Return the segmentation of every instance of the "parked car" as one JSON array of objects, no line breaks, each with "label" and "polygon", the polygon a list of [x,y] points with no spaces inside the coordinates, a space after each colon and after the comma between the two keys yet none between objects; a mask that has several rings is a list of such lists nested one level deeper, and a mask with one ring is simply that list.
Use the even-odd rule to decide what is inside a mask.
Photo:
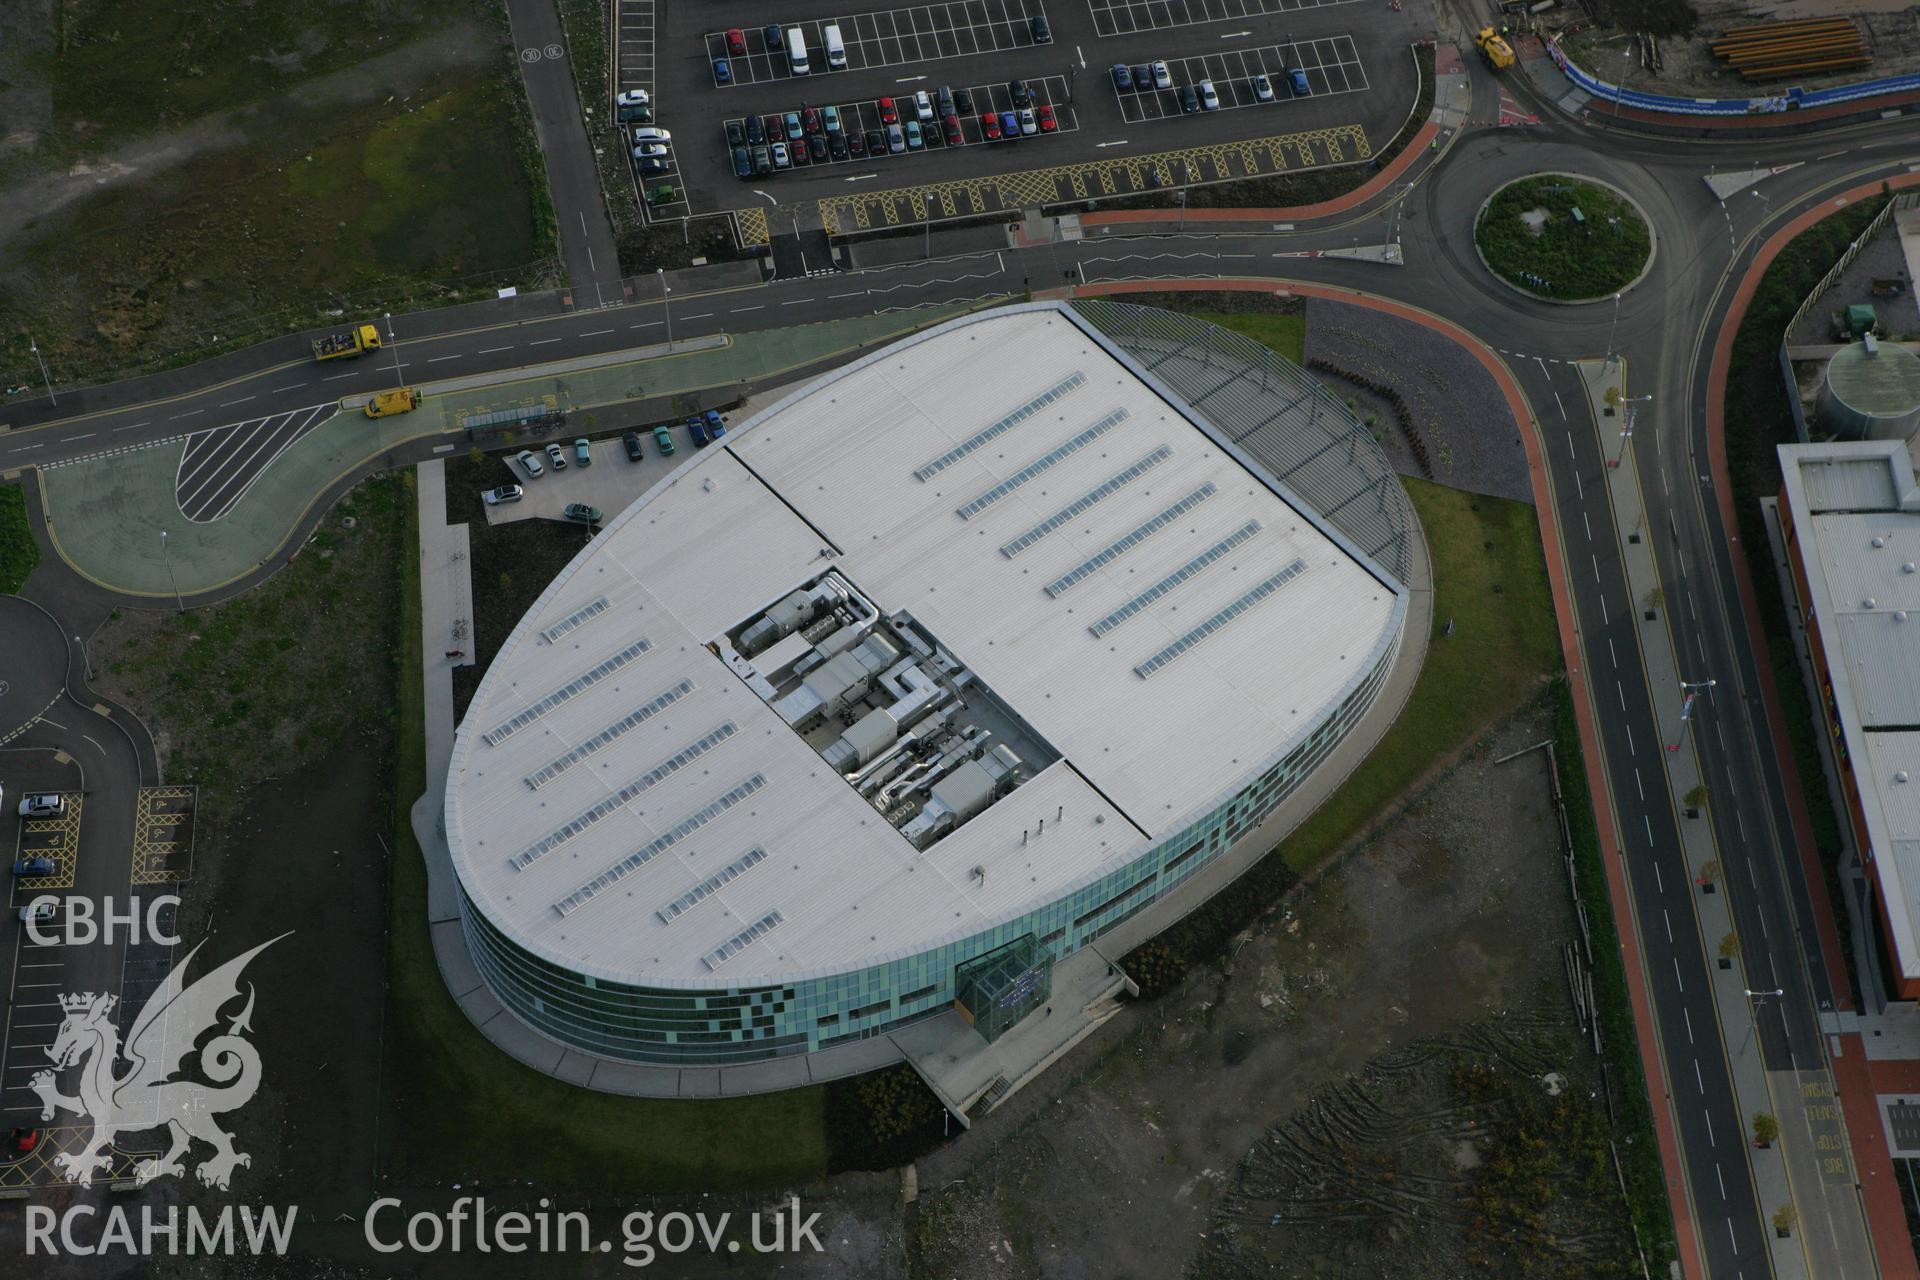
[{"label": "parked car", "polygon": [[1301,68],[1296,66],[1288,70],[1289,82],[1294,96],[1310,96],[1310,89],[1305,71]]},{"label": "parked car", "polygon": [[26,818],[56,817],[64,812],[64,799],[60,793],[29,793],[24,795],[17,809],[19,816]]},{"label": "parked car", "polygon": [[591,467],[593,462],[590,441],[586,438],[577,438],[574,443],[575,461],[581,467]]},{"label": "parked car", "polygon": [[822,130],[822,119],[821,114],[817,109],[810,107],[803,107],[801,114],[802,125],[804,133],[810,136],[820,134]]},{"label": "parked car", "polygon": [[1037,108],[1039,129],[1043,133],[1053,132],[1057,130],[1058,124],[1054,109],[1051,104],[1042,104]]},{"label": "parked car", "polygon": [[1033,14],[1030,20],[1030,27],[1032,39],[1035,44],[1044,44],[1051,43],[1052,39],[1048,21],[1044,14]]},{"label": "parked car", "polygon": [[650,106],[650,96],[647,90],[637,88],[632,90],[622,91],[616,95],[616,106],[620,108],[645,107]]},{"label": "parked car", "polygon": [[55,916],[55,903],[49,899],[39,899],[19,908],[18,916],[22,922],[47,921]]},{"label": "parked car", "polygon": [[888,152],[896,154],[906,151],[906,141],[904,132],[899,124],[891,124],[886,127],[888,146]]},{"label": "parked car", "polygon": [[7,1141],[6,1154],[10,1159],[33,1152],[37,1147],[41,1139],[41,1132],[38,1128],[14,1127],[10,1131]]},{"label": "parked car", "polygon": [[1021,134],[1020,126],[1016,114],[1012,111],[1003,111],[999,113],[1000,132],[1005,140],[1014,140],[1019,138]]},{"label": "parked car", "polygon": [[632,143],[637,146],[648,144],[669,144],[673,141],[671,133],[667,129],[651,126],[634,127],[631,133]]},{"label": "parked car", "polygon": [[816,163],[823,163],[827,161],[829,153],[827,141],[822,135],[814,134],[807,139],[808,151],[810,161]]},{"label": "parked car", "polygon": [[899,120],[896,103],[892,97],[880,97],[876,103],[881,125],[897,124]]},{"label": "parked car", "polygon": [[655,206],[673,203],[677,197],[676,188],[671,184],[663,183],[646,190],[645,195],[646,202],[651,206]]},{"label": "parked car", "polygon": [[980,117],[983,139],[988,142],[1000,140],[1002,136],[998,115],[994,112],[987,112]]},{"label": "parked car", "polygon": [[1135,87],[1130,69],[1127,64],[1113,64],[1110,69],[1110,74],[1114,88],[1117,92],[1124,93],[1133,91]]},{"label": "parked car", "polygon": [[726,30],[725,37],[728,52],[733,56],[738,57],[745,56],[748,52],[743,29],[734,28]]},{"label": "parked car", "polygon": [[913,96],[913,102],[916,120],[922,123],[931,123],[935,117],[934,109],[931,97],[927,91],[919,90]]},{"label": "parked car", "polygon": [[540,478],[544,473],[544,468],[534,453],[529,450],[522,450],[515,457],[515,461],[519,463],[527,476],[532,479]]},{"label": "parked car", "polygon": [[733,147],[731,151],[732,165],[736,178],[743,180],[751,179],[754,175],[751,155],[746,147]]},{"label": "parked car", "polygon": [[885,131],[878,128],[866,130],[865,137],[866,148],[869,155],[877,157],[886,154],[888,150],[887,136]]},{"label": "parked car", "polygon": [[702,419],[698,417],[691,417],[686,420],[685,424],[689,432],[690,437],[697,448],[703,448],[710,443],[710,438],[706,430]]},{"label": "parked car", "polygon": [[763,177],[769,174],[773,168],[770,150],[766,145],[757,145],[750,148],[754,177]]},{"label": "parked car", "polygon": [[584,503],[568,503],[563,511],[563,519],[593,525],[601,524],[605,516],[600,508]]},{"label": "parked car", "polygon": [[935,96],[936,115],[943,118],[957,114],[956,100],[953,92],[949,86],[943,85],[937,89]]},{"label": "parked car", "polygon": [[671,164],[667,159],[659,157],[636,157],[635,165],[637,173],[644,178],[668,174],[671,170]]},{"label": "parked car", "polygon": [[719,411],[710,409],[703,412],[702,418],[713,438],[717,439],[725,436],[724,417]]},{"label": "parked car", "polygon": [[524,496],[524,488],[517,484],[508,484],[485,491],[481,495],[484,505],[502,505],[520,501]]},{"label": "parked car", "polygon": [[785,142],[775,142],[770,145],[769,149],[771,162],[775,171],[783,170],[793,167],[788,147]]},{"label": "parked car", "polygon": [[783,122],[784,126],[784,137],[788,142],[799,141],[804,135],[799,112],[790,112],[785,113]]},{"label": "parked car", "polygon": [[964,87],[954,91],[955,113],[962,116],[970,116],[974,114],[975,108],[973,99],[969,90]]},{"label": "parked car", "polygon": [[671,457],[676,453],[676,447],[669,426],[664,424],[654,426],[652,431],[657,447],[662,457]]},{"label": "parked car", "polygon": [[1024,108],[1032,105],[1032,95],[1028,86],[1024,81],[1015,79],[1009,82],[1007,86],[1012,106],[1016,109]]},{"label": "parked car", "polygon": [[764,29],[763,33],[767,52],[771,54],[783,51],[784,47],[784,36],[781,27],[777,24],[769,24]]},{"label": "parked car", "polygon": [[1275,93],[1269,77],[1264,73],[1256,73],[1250,80],[1250,84],[1257,102],[1275,102]]},{"label": "parked car", "polygon": [[1194,86],[1189,84],[1181,86],[1178,91],[1178,96],[1181,108],[1183,114],[1198,113],[1201,109],[1198,93]]},{"label": "parked car", "polygon": [[958,118],[953,115],[946,115],[942,122],[946,145],[955,146],[964,145],[964,134]]},{"label": "parked car", "polygon": [[1031,108],[1024,108],[1017,113],[1022,135],[1035,135],[1039,130],[1036,112]]},{"label": "parked car", "polygon": [[1155,60],[1150,65],[1153,87],[1160,90],[1172,89],[1173,85],[1170,71],[1166,62],[1162,60]]},{"label": "parked car", "polygon": [[653,118],[650,97],[645,89],[636,89],[622,92],[616,95],[616,118],[618,122],[625,123],[632,122],[647,123]]},{"label": "parked car", "polygon": [[788,144],[789,152],[794,166],[799,167],[807,164],[809,160],[809,153],[807,140],[803,135],[791,140]]},{"label": "parked car", "polygon": [[1211,80],[1201,80],[1198,86],[1198,91],[1202,109],[1208,111],[1219,110],[1221,105],[1216,89]]},{"label": "parked car", "polygon": [[843,127],[841,114],[838,107],[830,105],[821,109],[821,116],[823,127],[828,134],[841,132]]},{"label": "parked car", "polygon": [[14,877],[27,878],[45,876],[53,874],[57,868],[53,859],[42,856],[20,858],[11,865]]},{"label": "parked car", "polygon": [[640,462],[644,456],[640,437],[637,433],[629,431],[622,434],[622,443],[629,461],[634,462]]},{"label": "parked car", "polygon": [[827,146],[832,158],[837,161],[848,159],[850,154],[848,140],[845,134],[836,130],[827,135]]},{"label": "parked car", "polygon": [[730,63],[725,59],[715,59],[712,65],[715,82],[720,85],[730,84],[732,80],[732,73]]},{"label": "parked car", "polygon": [[664,160],[671,155],[670,147],[661,143],[647,143],[634,147],[632,153],[636,160],[643,159],[657,159]]},{"label": "parked car", "polygon": [[767,115],[762,121],[767,142],[770,144],[774,142],[784,141],[786,137],[784,123],[779,115]]},{"label": "parked car", "polygon": [[744,124],[741,120],[727,120],[724,125],[724,132],[729,146],[736,147],[748,144]]},{"label": "parked car", "polygon": [[906,144],[909,151],[923,149],[925,141],[920,122],[916,120],[908,120],[904,125]]},{"label": "parked car", "polygon": [[552,467],[556,472],[567,469],[568,463],[563,451],[557,443],[550,443],[545,446],[545,452]]},{"label": "parked car", "polygon": [[846,144],[850,155],[854,158],[865,158],[868,149],[865,137],[858,129],[848,133],[846,137]]}]

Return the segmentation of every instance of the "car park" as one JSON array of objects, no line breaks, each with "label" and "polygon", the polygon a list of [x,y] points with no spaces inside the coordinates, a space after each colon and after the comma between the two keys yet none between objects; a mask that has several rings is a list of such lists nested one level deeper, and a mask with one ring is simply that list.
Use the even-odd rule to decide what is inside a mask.
[{"label": "car park", "polygon": [[964,87],[954,91],[955,114],[963,116],[970,116],[974,114],[975,106],[970,91]]},{"label": "car park", "polygon": [[591,467],[593,461],[590,442],[588,438],[577,438],[574,443],[575,461],[581,467]]},{"label": "car park", "polygon": [[716,59],[713,63],[713,72],[715,81],[720,85],[730,84],[732,79],[731,67],[727,59]]},{"label": "car park", "polygon": [[980,117],[983,137],[987,142],[996,141],[1002,139],[1002,135],[997,112],[987,112]]},{"label": "car park", "polygon": [[1264,73],[1257,73],[1250,79],[1250,84],[1257,102],[1274,102],[1275,94],[1270,78]]},{"label": "car park", "polygon": [[1016,115],[1013,111],[1001,111],[999,115],[1000,130],[1004,139],[1013,140],[1021,136],[1020,124]]},{"label": "car park", "polygon": [[895,101],[890,97],[880,97],[876,102],[879,118],[882,125],[890,125],[898,123],[899,118]]},{"label": "car park", "polygon": [[1009,82],[1007,87],[1012,106],[1016,109],[1032,106],[1032,96],[1030,88],[1024,81],[1015,79]]},{"label": "car park", "polygon": [[1216,89],[1211,80],[1201,80],[1198,85],[1198,93],[1201,104],[1203,110],[1211,111],[1220,109],[1220,102]]},{"label": "car park", "polygon": [[846,135],[846,145],[850,155],[854,158],[864,158],[868,151],[868,147],[865,136],[859,130],[854,130]]},{"label": "car park", "polygon": [[676,446],[671,434],[670,427],[666,424],[655,425],[652,431],[657,447],[662,457],[672,457],[676,451]]},{"label": "car park", "polygon": [[1051,104],[1042,104],[1037,108],[1039,129],[1043,133],[1057,132],[1058,124],[1054,109]]},{"label": "car park", "polygon": [[629,461],[634,462],[640,462],[644,456],[640,438],[637,433],[629,431],[622,434],[622,443]]},{"label": "car park", "polygon": [[899,124],[889,124],[887,128],[888,149],[890,153],[897,154],[906,151],[906,140],[904,132]]},{"label": "car park", "polygon": [[1162,60],[1156,60],[1150,64],[1153,87],[1160,90],[1172,89],[1173,85],[1170,70],[1167,63]]},{"label": "car park", "polygon": [[601,524],[605,516],[601,509],[588,504],[575,502],[567,504],[563,511],[563,519],[593,525]]},{"label": "car park", "polygon": [[932,100],[927,91],[919,90],[913,96],[913,102],[916,120],[922,123],[932,122],[935,116]]},{"label": "car park", "polygon": [[730,150],[735,177],[742,180],[751,179],[754,175],[751,155],[746,147],[735,147]]},{"label": "car park", "polygon": [[17,809],[19,816],[29,818],[56,817],[64,811],[64,798],[58,793],[29,793],[24,795]]},{"label": "car park", "polygon": [[1130,68],[1125,64],[1114,64],[1110,69],[1110,75],[1116,92],[1124,93],[1133,91],[1135,87]]},{"label": "car park", "polygon": [[12,865],[12,873],[15,877],[24,878],[47,876],[55,873],[56,865],[53,859],[42,856],[18,858]]},{"label": "car park", "polygon": [[1036,134],[1039,130],[1036,112],[1031,108],[1022,108],[1018,114],[1020,131],[1023,136]]},{"label": "car park", "polygon": [[545,452],[552,467],[556,472],[567,469],[568,465],[564,452],[558,444],[550,443],[545,446]]},{"label": "car park", "polygon": [[1305,70],[1296,66],[1288,70],[1289,81],[1294,96],[1310,96],[1310,90]]},{"label": "car park", "polygon": [[942,122],[946,145],[955,146],[964,145],[964,134],[958,118],[953,115],[947,115]]},{"label": "car park", "polygon": [[1052,38],[1048,21],[1044,14],[1033,14],[1030,19],[1030,30],[1032,39],[1035,44],[1044,44],[1051,43]]},{"label": "car park", "polygon": [[515,456],[515,461],[519,463],[529,478],[537,479],[544,474],[544,468],[534,453],[529,450],[522,450]]},{"label": "car park", "polygon": [[904,127],[907,150],[920,150],[925,146],[924,138],[919,120],[911,120],[906,122]]},{"label": "car park", "polygon": [[1187,114],[1198,113],[1201,109],[1198,93],[1194,86],[1189,84],[1180,87],[1178,95],[1182,113]]},{"label": "car park", "polygon": [[888,150],[888,139],[885,131],[877,128],[867,130],[865,134],[866,148],[869,154],[876,157],[886,154]]},{"label": "car park", "polygon": [[744,57],[748,53],[744,31],[738,28],[726,30],[725,37],[726,45],[730,55],[736,57]]},{"label": "car park", "polygon": [[783,170],[792,167],[788,145],[784,142],[772,143],[769,149],[772,166],[775,171]]},{"label": "car park", "polygon": [[520,501],[524,496],[524,489],[519,484],[508,484],[484,491],[481,496],[485,505],[502,505]]},{"label": "car park", "polygon": [[818,134],[813,134],[807,140],[809,160],[814,163],[824,163],[828,159],[829,151],[826,139]]},{"label": "car park", "polygon": [[696,417],[686,419],[686,424],[690,437],[697,448],[703,448],[711,442],[701,418]]}]

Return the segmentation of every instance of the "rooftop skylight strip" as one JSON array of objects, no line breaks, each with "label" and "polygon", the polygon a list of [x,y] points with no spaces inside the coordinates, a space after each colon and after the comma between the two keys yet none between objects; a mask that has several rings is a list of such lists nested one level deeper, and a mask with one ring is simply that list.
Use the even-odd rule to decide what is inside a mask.
[{"label": "rooftop skylight strip", "polygon": [[526,726],[604,679],[652,648],[649,640],[642,638],[537,701],[482,735],[489,746],[496,746]]},{"label": "rooftop skylight strip", "polygon": [[765,774],[755,773],[675,826],[612,865],[553,905],[560,915],[566,916],[605,890],[638,870],[766,785]]},{"label": "rooftop skylight strip", "polygon": [[709,971],[718,969],[734,956],[783,922],[783,917],[777,909],[769,912],[701,958],[702,962]]},{"label": "rooftop skylight strip", "polygon": [[1260,530],[1261,526],[1257,520],[1250,520],[1227,537],[1218,542],[1089,627],[1093,636],[1098,638],[1130,619],[1244,543]]},{"label": "rooftop skylight strip", "polygon": [[1307,569],[1304,560],[1296,559],[1283,569],[1262,582],[1174,642],[1134,668],[1136,675],[1147,678],[1263,600],[1270,596]]},{"label": "rooftop skylight strip", "polygon": [[1092,442],[1130,416],[1129,410],[1123,407],[1114,410],[1090,426],[958,509],[957,513],[964,519],[970,519]]},{"label": "rooftop skylight strip", "polygon": [[1039,395],[948,451],[914,471],[915,478],[923,482],[1035,414],[1048,405],[1085,383],[1086,374],[1076,371]]},{"label": "rooftop skylight strip", "polygon": [[1211,482],[1205,482],[1198,488],[1106,547],[1048,585],[1044,589],[1050,597],[1057,598],[1103,567],[1170,525],[1180,517],[1217,493],[1217,487]]},{"label": "rooftop skylight strip", "polygon": [[558,640],[610,608],[610,600],[604,596],[595,600],[542,631],[541,635],[549,645]]},{"label": "rooftop skylight strip", "polygon": [[768,856],[764,848],[756,846],[669,903],[655,913],[663,924],[670,924],[679,916],[764,860]]},{"label": "rooftop skylight strip", "polygon": [[1012,558],[1112,495],[1172,455],[1170,446],[1161,445],[1100,485],[1033,527],[1016,539],[1000,548],[1002,555]]},{"label": "rooftop skylight strip", "polygon": [[601,730],[524,779],[530,789],[536,790],[576,764],[592,755],[660,712],[695,689],[694,681],[683,679],[670,688]]}]

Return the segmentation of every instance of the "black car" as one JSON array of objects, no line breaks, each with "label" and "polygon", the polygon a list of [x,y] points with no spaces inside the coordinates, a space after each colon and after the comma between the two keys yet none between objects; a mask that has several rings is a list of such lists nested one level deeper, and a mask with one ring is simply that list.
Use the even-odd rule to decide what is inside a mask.
[{"label": "black car", "polygon": [[745,139],[748,145],[753,146],[761,145],[768,140],[760,118],[756,116],[751,116],[746,119],[745,126]]},{"label": "black car", "polygon": [[730,147],[738,147],[744,145],[747,141],[742,123],[737,120],[727,120],[724,126],[727,142]]},{"label": "black car", "polygon": [[868,153],[873,156],[885,156],[888,152],[888,144],[887,137],[884,131],[878,128],[865,130],[865,142]]},{"label": "black car", "polygon": [[955,113],[964,116],[970,116],[974,114],[974,103],[969,90],[965,88],[954,90]]},{"label": "black car", "polygon": [[822,163],[828,159],[828,146],[825,138],[819,134],[812,134],[806,139],[810,158],[813,162]]},{"label": "black car", "polygon": [[1201,109],[1199,98],[1195,86],[1188,84],[1179,87],[1178,93],[1182,114],[1188,114],[1198,113]]},{"label": "black car", "polygon": [[622,435],[622,441],[626,454],[630,461],[637,462],[642,460],[643,454],[640,437],[634,432],[627,432]]},{"label": "black car", "polygon": [[849,147],[845,135],[837,131],[827,136],[827,145],[833,160],[845,160],[849,158]]},{"label": "black car", "polygon": [[750,150],[754,175],[758,177],[764,177],[772,171],[772,161],[769,147],[765,145],[755,145]]},{"label": "black car", "polygon": [[957,114],[958,109],[955,97],[949,86],[941,85],[936,94],[936,117],[944,117]]},{"label": "black car", "polygon": [[1031,17],[1030,24],[1032,38],[1035,44],[1042,44],[1051,43],[1051,34],[1048,22],[1044,14],[1036,14]]},{"label": "black car", "polygon": [[1139,64],[1131,67],[1131,76],[1134,83],[1134,89],[1139,92],[1146,92],[1152,90],[1154,84],[1150,64]]},{"label": "black car", "polygon": [[852,158],[864,158],[868,152],[864,135],[856,130],[846,135],[846,145]]},{"label": "black car", "polygon": [[731,148],[731,154],[733,169],[736,177],[743,180],[751,178],[754,174],[752,159],[747,148],[742,146]]},{"label": "black car", "polygon": [[1031,93],[1025,82],[1020,80],[1009,81],[1007,88],[1014,108],[1019,109],[1030,107],[1033,101]]}]

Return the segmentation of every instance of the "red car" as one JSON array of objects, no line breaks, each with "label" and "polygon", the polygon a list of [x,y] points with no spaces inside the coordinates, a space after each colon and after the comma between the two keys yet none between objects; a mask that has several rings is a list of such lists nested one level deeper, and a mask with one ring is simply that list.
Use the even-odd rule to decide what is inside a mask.
[{"label": "red car", "polygon": [[763,118],[763,125],[768,143],[786,141],[784,125],[779,115],[768,115]]},{"label": "red car", "polygon": [[737,57],[746,56],[748,52],[743,30],[736,28],[726,31],[726,43],[730,55]]},{"label": "red car", "polygon": [[880,97],[877,102],[881,123],[885,125],[897,124],[900,120],[894,100],[890,97]]},{"label": "red car", "polygon": [[1047,133],[1056,131],[1058,127],[1053,107],[1049,104],[1041,104],[1037,109],[1038,124],[1040,132]]},{"label": "red car", "polygon": [[41,1137],[41,1130],[16,1127],[10,1130],[6,1151],[9,1156],[27,1155],[36,1149]]},{"label": "red car", "polygon": [[981,121],[983,136],[986,141],[994,141],[1001,139],[1001,131],[997,115],[993,112],[987,112],[980,117]]},{"label": "red car", "polygon": [[819,135],[822,131],[821,117],[818,110],[810,107],[804,107],[802,113],[802,123],[804,131],[807,135]]},{"label": "red car", "polygon": [[952,146],[964,145],[964,136],[957,116],[950,114],[943,118],[942,122],[946,144]]}]

